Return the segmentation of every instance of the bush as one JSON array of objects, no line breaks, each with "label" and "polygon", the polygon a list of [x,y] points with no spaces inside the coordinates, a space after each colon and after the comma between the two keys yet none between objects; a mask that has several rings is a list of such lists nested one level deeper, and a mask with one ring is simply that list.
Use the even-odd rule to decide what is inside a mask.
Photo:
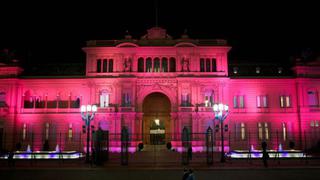
[{"label": "bush", "polygon": [[49,141],[47,140],[46,139],[43,145],[43,151],[49,151]]},{"label": "bush", "polygon": [[22,146],[21,143],[22,142],[18,142],[16,145],[16,150],[19,151],[20,151]]},{"label": "bush", "polygon": [[139,143],[138,146],[139,151],[141,151],[144,147],[143,143]]},{"label": "bush", "polygon": [[171,142],[168,142],[166,145],[167,149],[170,150],[171,150],[172,146]]},{"label": "bush", "polygon": [[294,149],[295,145],[296,144],[292,141],[289,142],[289,147],[290,149]]}]

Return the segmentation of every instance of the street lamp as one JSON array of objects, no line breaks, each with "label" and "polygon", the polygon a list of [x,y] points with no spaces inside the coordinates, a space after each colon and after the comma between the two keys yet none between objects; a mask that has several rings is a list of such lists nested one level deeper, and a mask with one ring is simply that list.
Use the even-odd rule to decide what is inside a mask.
[{"label": "street lamp", "polygon": [[87,127],[87,136],[86,153],[86,161],[87,163],[90,162],[89,155],[89,150],[90,134],[90,123],[93,119],[95,114],[96,111],[97,113],[97,106],[95,105],[82,105],[81,108],[81,115],[82,119]]},{"label": "street lamp", "polygon": [[215,119],[218,119],[220,121],[221,131],[221,162],[225,162],[224,145],[224,135],[223,122],[226,118],[229,112],[229,106],[221,103],[219,104],[214,104],[213,106],[213,110],[215,114]]}]

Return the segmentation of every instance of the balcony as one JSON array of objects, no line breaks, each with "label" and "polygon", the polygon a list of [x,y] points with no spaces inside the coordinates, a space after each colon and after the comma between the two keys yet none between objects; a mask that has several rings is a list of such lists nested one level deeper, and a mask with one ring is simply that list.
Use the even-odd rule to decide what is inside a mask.
[{"label": "balcony", "polygon": [[21,111],[21,113],[75,113],[80,112],[80,108],[22,108]]},{"label": "balcony", "polygon": [[135,108],[133,107],[120,107],[120,112],[134,112],[135,110]]},{"label": "balcony", "polygon": [[213,112],[213,108],[211,107],[198,107],[198,112]]},{"label": "balcony", "polygon": [[179,109],[180,112],[193,112],[195,109],[195,107],[186,107],[180,106]]},{"label": "balcony", "polygon": [[105,113],[116,112],[116,108],[112,106],[107,106],[109,107],[98,107],[98,111],[96,112],[101,113]]}]

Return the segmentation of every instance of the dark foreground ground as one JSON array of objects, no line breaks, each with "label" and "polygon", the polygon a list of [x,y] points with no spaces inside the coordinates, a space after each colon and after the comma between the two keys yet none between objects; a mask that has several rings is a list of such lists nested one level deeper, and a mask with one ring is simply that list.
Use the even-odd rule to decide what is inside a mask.
[{"label": "dark foreground ground", "polygon": [[[103,179],[108,180],[136,180],[178,180],[182,179],[182,170],[154,170],[151,169],[147,170],[135,170],[125,169],[109,170],[105,168],[76,168],[40,169],[17,169],[0,169],[0,180],[9,180],[13,179],[22,180],[62,180],[66,179],[69,180],[73,179],[80,180],[88,179],[93,180]],[[196,180],[268,180],[309,180],[313,179],[318,180],[320,179],[320,169],[308,167],[309,168],[280,168],[258,169],[227,169],[195,170]]]}]

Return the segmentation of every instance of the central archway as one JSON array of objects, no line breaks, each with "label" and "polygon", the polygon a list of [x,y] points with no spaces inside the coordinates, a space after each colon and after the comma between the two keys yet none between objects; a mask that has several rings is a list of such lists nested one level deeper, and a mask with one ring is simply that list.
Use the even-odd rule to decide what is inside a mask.
[{"label": "central archway", "polygon": [[169,99],[165,94],[159,92],[155,92],[146,96],[143,101],[143,105],[142,109],[143,113],[143,118],[142,129],[144,136],[143,140],[144,144],[163,144],[169,140],[170,132],[170,121],[171,103]]}]

